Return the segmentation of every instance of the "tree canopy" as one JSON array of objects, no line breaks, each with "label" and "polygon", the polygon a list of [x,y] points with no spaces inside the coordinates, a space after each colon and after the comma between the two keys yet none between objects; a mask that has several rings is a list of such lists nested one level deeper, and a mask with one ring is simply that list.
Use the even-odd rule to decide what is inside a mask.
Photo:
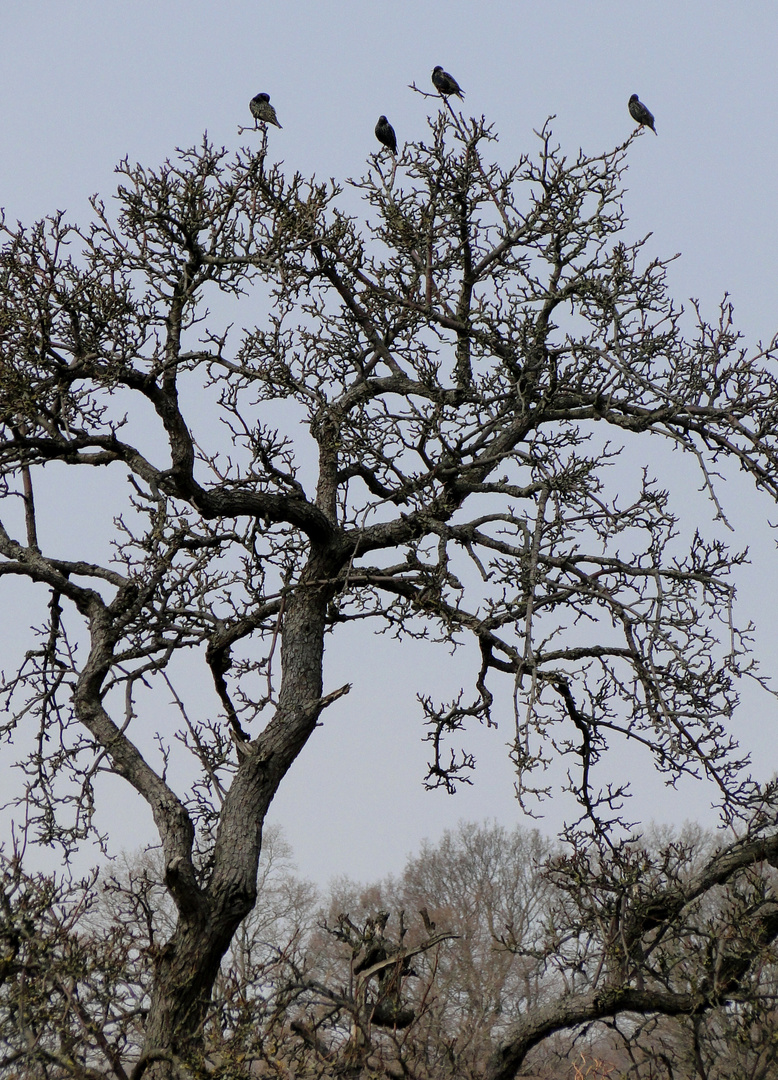
[{"label": "tree canopy", "polygon": [[[611,152],[567,158],[545,124],[535,150],[508,168],[490,161],[496,138],[484,120],[466,120],[448,107],[430,122],[429,140],[408,146],[390,167],[382,150],[355,186],[365,215],[347,211],[340,185],[286,175],[268,157],[267,141],[233,153],[204,142],[153,168],[121,162],[116,206],[93,199],[93,221],[81,228],[59,213],[29,227],[4,224],[0,274],[0,460],[6,513],[0,526],[0,577],[22,578],[45,594],[48,610],[17,670],[4,673],[5,736],[27,746],[25,805],[30,837],[70,849],[90,831],[97,774],[107,769],[125,781],[153,812],[176,919],[155,958],[137,1074],[167,1075],[200,1046],[214,980],[235,933],[255,903],[263,821],[279,785],[322,718],[350,689],[326,681],[325,642],[351,621],[411,641],[424,636],[476,658],[466,680],[441,702],[418,690],[431,751],[427,782],[454,791],[475,763],[449,741],[472,721],[492,722],[497,691],[514,700],[512,753],[520,796],[544,791],[543,765],[560,756],[580,811],[568,837],[612,849],[628,781],[607,751],[624,738],[640,746],[670,783],[689,773],[712,781],[726,820],[740,825],[744,845],[710,866],[715,878],[775,854],[763,830],[774,819],[773,790],[753,780],[730,726],[742,675],[753,668],[748,627],[739,630],[733,605],[736,569],[746,556],[724,545],[716,529],[683,519],[684,497],[653,470],[659,445],[695,462],[715,519],[727,520],[716,477],[728,460],[761,489],[767,510],[778,494],[775,348],[743,348],[726,299],[713,321],[675,305],[666,288],[666,266],[627,233],[621,182],[634,136]],[[55,461],[64,487],[90,469],[109,469],[119,503],[101,559],[92,555],[98,523],[83,522],[84,547],[63,558],[56,532],[41,530],[35,478]],[[626,966],[607,1002],[591,990],[591,1009],[651,1008]],[[527,1017],[496,1051],[491,1076],[514,1075]],[[721,998],[720,984],[690,990],[665,1008],[698,1011]],[[173,740],[193,755],[197,776],[167,767]],[[201,716],[198,664],[213,686],[209,716]],[[774,937],[773,915],[761,912],[758,939]],[[207,308],[221,294],[238,326]],[[665,920],[681,909],[669,895],[660,905]],[[649,912],[635,926],[639,938],[658,916]],[[24,611],[14,612],[20,638],[29,628]]]}]

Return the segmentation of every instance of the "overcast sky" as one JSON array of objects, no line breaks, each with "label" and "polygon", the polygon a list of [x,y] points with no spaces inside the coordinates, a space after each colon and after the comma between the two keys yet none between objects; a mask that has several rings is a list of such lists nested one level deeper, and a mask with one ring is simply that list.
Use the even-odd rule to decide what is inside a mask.
[{"label": "overcast sky", "polygon": [[[658,138],[647,132],[630,150],[626,206],[633,235],[651,234],[650,255],[683,254],[670,268],[670,289],[680,303],[696,296],[712,318],[723,292],[730,292],[745,340],[770,339],[778,328],[775,189],[778,172],[776,49],[778,42],[778,5],[772,2],[545,2],[294,2],[169,2],[158,0],[6,3],[0,9],[2,153],[0,159],[0,203],[9,219],[27,222],[59,208],[81,223],[89,219],[88,195],[111,196],[116,184],[113,168],[123,156],[150,166],[207,135],[230,149],[250,140],[237,127],[251,122],[247,101],[261,89],[270,93],[284,130],[270,130],[271,151],[289,170],[342,181],[360,176],[377,145],[372,131],[379,113],[387,114],[401,142],[425,137],[428,102],[407,88],[412,81],[427,89],[432,66],[439,63],[456,77],[466,93],[465,111],[492,121],[500,138],[494,152],[505,167],[538,144],[533,132],[553,113],[555,135],[568,155],[607,150],[624,140],[633,128],[626,100],[635,91],[655,114]],[[511,727],[476,735],[479,769],[474,787],[455,798],[421,791],[425,757],[412,674],[394,667],[382,642],[358,644],[362,677],[355,679],[343,651],[333,661],[326,685],[355,681],[355,690],[312,738],[278,796],[270,817],[283,826],[304,875],[322,880],[338,872],[362,879],[397,870],[423,836],[435,837],[458,818],[496,817],[509,826],[520,820],[504,748]],[[708,797],[692,793],[670,805],[657,784],[647,804],[656,817],[675,821],[702,813]],[[414,659],[431,673],[423,689],[444,694],[457,679],[457,661],[432,651]],[[743,595],[757,617],[775,610],[775,587],[762,569],[744,580]],[[147,826],[143,810],[102,819],[128,847]],[[750,501],[744,502],[738,543],[751,542]],[[762,716],[748,716],[753,729],[766,730]]]}]

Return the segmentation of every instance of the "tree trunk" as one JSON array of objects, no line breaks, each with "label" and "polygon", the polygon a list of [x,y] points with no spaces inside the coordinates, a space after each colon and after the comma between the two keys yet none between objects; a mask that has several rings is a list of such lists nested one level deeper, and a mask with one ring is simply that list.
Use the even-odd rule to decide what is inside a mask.
[{"label": "tree trunk", "polygon": [[281,630],[281,684],[276,712],[262,733],[247,745],[248,752],[241,760],[223,806],[214,851],[211,877],[204,889],[182,887],[176,859],[167,866],[166,881],[180,912],[175,930],[158,957],[142,1055],[148,1060],[147,1074],[155,1078],[172,1077],[176,1060],[198,1054],[213,984],[236,929],[256,903],[256,884],[263,822],[279,784],[312,733],[321,711],[325,615],[333,588],[320,582],[333,574],[335,567],[323,565],[324,560],[311,558],[305,577],[290,596]]}]

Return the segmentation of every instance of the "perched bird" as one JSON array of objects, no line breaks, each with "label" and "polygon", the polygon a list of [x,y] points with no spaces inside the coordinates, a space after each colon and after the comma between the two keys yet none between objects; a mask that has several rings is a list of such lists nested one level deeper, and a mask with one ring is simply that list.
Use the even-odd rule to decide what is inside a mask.
[{"label": "perched bird", "polygon": [[632,94],[628,103],[628,108],[631,116],[640,126],[647,126],[653,131],[656,136],[657,133],[654,124],[654,116],[648,109],[639,99],[637,94]]},{"label": "perched bird", "polygon": [[463,99],[464,94],[456,80],[439,65],[433,69],[431,77],[434,85],[441,95],[445,96],[454,95]]},{"label": "perched bird", "polygon": [[270,103],[270,95],[266,93],[260,93],[250,100],[249,107],[252,115],[255,119],[255,122],[261,121],[265,124],[272,124],[280,128],[282,127],[278,121],[275,109]]},{"label": "perched bird", "polygon": [[393,154],[396,154],[397,148],[397,143],[395,131],[385,115],[381,115],[375,127],[375,134],[380,143],[387,147]]}]

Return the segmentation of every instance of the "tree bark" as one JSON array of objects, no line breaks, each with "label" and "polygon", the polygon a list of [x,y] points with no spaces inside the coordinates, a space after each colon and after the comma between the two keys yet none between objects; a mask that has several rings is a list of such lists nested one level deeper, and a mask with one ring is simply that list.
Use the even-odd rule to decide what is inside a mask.
[{"label": "tree bark", "polygon": [[[336,574],[340,559],[313,554],[302,579],[289,596],[280,633],[282,675],[277,707],[271,721],[258,737],[247,745],[222,808],[210,876],[204,885],[198,884],[198,872],[192,860],[193,829],[180,831],[172,842],[164,843],[171,821],[167,787],[139,757],[136,770],[122,770],[136,787],[161,786],[155,793],[166,856],[166,884],[177,905],[178,917],[174,932],[158,954],[139,1070],[155,1078],[174,1076],[176,1062],[198,1052],[213,985],[236,929],[256,903],[257,875],[264,819],[280,783],[315,728],[321,711],[330,700],[322,698],[325,615],[334,587],[327,582]],[[112,755],[116,761],[126,749],[124,739],[115,728],[118,738]]]}]

